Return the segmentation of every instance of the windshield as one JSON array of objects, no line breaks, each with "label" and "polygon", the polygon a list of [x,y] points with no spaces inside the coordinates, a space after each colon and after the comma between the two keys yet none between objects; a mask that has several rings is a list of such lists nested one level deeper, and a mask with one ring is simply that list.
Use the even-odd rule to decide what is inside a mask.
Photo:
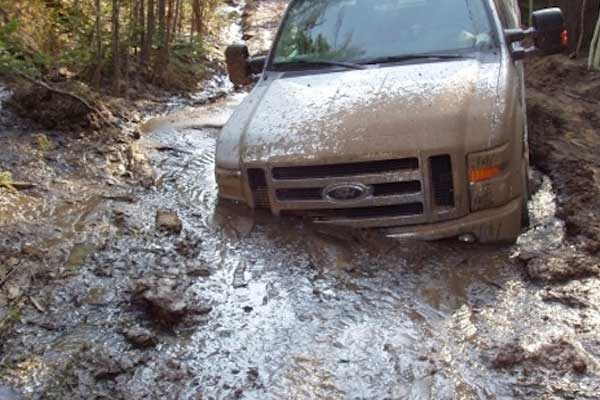
[{"label": "windshield", "polygon": [[494,37],[483,0],[295,0],[291,4],[273,54],[273,66],[314,61],[330,61],[359,63],[371,60],[391,58],[409,54],[444,53],[473,49],[489,48],[495,45]]}]

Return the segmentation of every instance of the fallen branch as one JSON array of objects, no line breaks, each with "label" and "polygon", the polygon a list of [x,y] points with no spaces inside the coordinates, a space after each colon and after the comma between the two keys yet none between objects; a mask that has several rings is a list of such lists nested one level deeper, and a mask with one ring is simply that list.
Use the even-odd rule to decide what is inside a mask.
[{"label": "fallen branch", "polygon": [[41,313],[45,313],[46,311],[46,310],[33,296],[29,295],[28,298],[29,300],[36,309]]},{"label": "fallen branch", "polygon": [[7,282],[10,277],[17,269],[18,265],[14,267],[0,280],[0,287],[1,289],[6,282]]},{"label": "fallen branch", "polygon": [[30,182],[14,181],[10,183],[11,187],[17,190],[26,190],[35,188],[38,186],[35,184]]}]

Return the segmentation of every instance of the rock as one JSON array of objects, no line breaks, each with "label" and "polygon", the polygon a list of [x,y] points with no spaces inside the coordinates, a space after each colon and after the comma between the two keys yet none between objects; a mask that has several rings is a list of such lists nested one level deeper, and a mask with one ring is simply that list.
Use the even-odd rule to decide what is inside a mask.
[{"label": "rock", "polygon": [[244,306],[243,309],[244,312],[249,313],[253,311],[253,307],[251,306]]},{"label": "rock", "polygon": [[144,348],[153,347],[157,345],[158,341],[154,334],[148,329],[136,326],[125,330],[124,333],[127,340],[136,347],[140,348]]},{"label": "rock", "polygon": [[24,398],[16,392],[11,388],[0,384],[0,400],[21,400]]},{"label": "rock", "polygon": [[159,279],[153,278],[143,279],[136,282],[134,290],[133,300],[145,308],[151,318],[163,324],[172,325],[180,322],[189,310],[186,302],[183,297],[183,291],[177,288],[177,284],[175,280],[166,278]]},{"label": "rock", "polygon": [[156,180],[156,177],[153,169],[140,147],[137,143],[133,143],[126,149],[126,157],[128,161],[128,169],[139,181],[142,186],[148,188],[154,185]]},{"label": "rock", "polygon": [[530,279],[547,283],[559,283],[574,279],[581,279],[593,276],[598,276],[600,273],[600,268],[596,262],[592,259],[584,256],[577,255],[561,254],[552,254],[536,257],[526,260],[526,264],[527,274]]},{"label": "rock", "polygon": [[512,344],[502,348],[497,354],[493,360],[492,363],[493,368],[498,369],[505,369],[510,368],[522,363],[526,358],[526,352],[522,347]]},{"label": "rock", "polygon": [[543,345],[535,351],[528,351],[518,344],[509,344],[500,348],[497,353],[492,362],[492,366],[497,369],[512,369],[521,366],[531,369],[551,369],[565,373],[571,371],[580,374],[587,372],[587,362],[584,356],[580,354],[576,347],[565,339],[556,339],[548,343]]},{"label": "rock", "polygon": [[199,268],[188,269],[187,271],[187,275],[191,277],[199,277],[206,278],[210,277],[211,273],[211,272],[208,268],[198,267]]},{"label": "rock", "polygon": [[22,292],[20,287],[16,286],[9,286],[7,291],[9,300],[14,300],[18,298],[21,294]]},{"label": "rock", "polygon": [[193,277],[199,277],[206,278],[210,276],[211,272],[205,265],[203,261],[199,260],[189,260],[186,264],[187,269],[186,272],[188,276]]},{"label": "rock", "polygon": [[573,371],[579,374],[583,374],[587,372],[587,365],[584,360],[579,359],[577,359],[573,361],[573,366],[572,364],[573,370]]},{"label": "rock", "polygon": [[19,263],[19,260],[15,257],[10,257],[7,262],[7,265],[12,268],[16,267]]},{"label": "rock", "polygon": [[541,295],[542,300],[546,302],[555,302],[563,304],[570,307],[577,308],[585,308],[589,307],[589,303],[587,299],[590,297],[588,291],[579,291],[574,289],[560,288],[547,288]]},{"label": "rock", "polygon": [[156,216],[156,227],[158,230],[172,234],[179,234],[182,229],[182,222],[178,216],[176,212],[169,210],[162,209],[157,211]]}]

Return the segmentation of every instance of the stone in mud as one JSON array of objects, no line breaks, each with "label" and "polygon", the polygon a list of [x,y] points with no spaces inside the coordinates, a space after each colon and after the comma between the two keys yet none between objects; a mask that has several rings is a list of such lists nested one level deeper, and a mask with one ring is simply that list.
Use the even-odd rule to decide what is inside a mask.
[{"label": "stone in mud", "polygon": [[172,234],[179,234],[182,229],[182,222],[176,212],[170,210],[162,209],[157,211],[156,216],[156,227],[158,230]]},{"label": "stone in mud", "polygon": [[205,278],[210,277],[211,273],[210,269],[205,266],[204,262],[197,260],[191,260],[186,263],[186,271],[187,275],[191,277],[200,277]]},{"label": "stone in mud", "polygon": [[158,341],[154,334],[148,329],[137,326],[126,329],[124,332],[126,338],[130,343],[136,347],[140,348],[144,348],[153,347],[157,345]]},{"label": "stone in mud", "polygon": [[127,168],[138,180],[143,187],[148,188],[155,184],[156,177],[153,169],[140,147],[136,142],[126,148]]},{"label": "stone in mud", "polygon": [[178,284],[177,280],[169,278],[145,278],[136,281],[133,291],[133,301],[141,306],[145,309],[152,320],[168,326],[176,324],[180,322],[188,315],[200,315],[209,313],[212,309],[210,306],[201,304],[189,304],[185,298],[184,288]]},{"label": "stone in mud", "polygon": [[521,345],[513,343],[500,348],[497,353],[492,362],[493,369],[511,369],[521,366],[525,366],[529,369],[538,369],[540,370],[553,369],[562,373],[573,372],[580,374],[586,373],[588,368],[586,358],[580,353],[574,345],[566,340],[561,338],[540,346],[536,351],[527,351]]},{"label": "stone in mud", "polygon": [[564,304],[566,306],[576,308],[585,308],[589,307],[589,303],[587,300],[589,297],[589,291],[582,291],[572,288],[552,288],[547,288],[543,294],[542,292],[541,298],[546,302],[551,302]]},{"label": "stone in mud", "polygon": [[11,388],[6,386],[0,385],[0,400],[21,400],[24,398],[21,396]]},{"label": "stone in mud", "polygon": [[536,281],[540,281],[546,283],[559,283],[574,279],[581,279],[593,276],[598,276],[600,273],[600,267],[597,262],[585,256],[577,255],[566,255],[562,253],[557,254],[530,256],[526,259],[519,257],[526,262],[526,271],[529,278]]},{"label": "stone in mud", "polygon": [[170,325],[180,322],[186,314],[187,305],[181,292],[177,290],[175,281],[171,279],[142,279],[136,283],[134,291],[134,300],[144,306],[151,318],[158,322]]},{"label": "stone in mud", "polygon": [[497,353],[492,362],[493,368],[498,369],[506,369],[511,368],[522,363],[526,358],[526,353],[524,349],[520,346],[515,344],[511,344],[504,347]]}]

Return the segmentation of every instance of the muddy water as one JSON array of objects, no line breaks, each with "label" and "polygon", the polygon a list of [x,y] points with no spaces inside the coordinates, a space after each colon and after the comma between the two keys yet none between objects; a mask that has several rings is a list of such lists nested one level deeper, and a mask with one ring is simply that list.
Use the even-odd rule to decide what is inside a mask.
[{"label": "muddy water", "polygon": [[[53,185],[67,184],[66,191],[80,194],[67,202],[35,198],[36,204],[9,210],[26,226],[28,221],[44,220],[31,229],[55,230],[40,247],[39,265],[46,263],[53,278],[35,286],[13,335],[7,338],[0,354],[0,389],[6,383],[33,399],[78,399],[104,395],[113,398],[140,399],[386,399],[595,398],[600,390],[599,370],[600,286],[595,278],[552,287],[531,285],[514,254],[559,248],[564,242],[564,225],[557,217],[552,182],[545,176],[530,204],[533,225],[514,247],[464,245],[454,242],[428,243],[391,241],[374,233],[323,232],[301,222],[252,213],[244,208],[217,202],[214,174],[214,151],[219,129],[245,94],[236,93],[207,106],[187,108],[144,122],[142,145],[157,173],[156,189],[134,191],[131,201],[109,200],[84,180],[54,181]],[[141,277],[171,278],[186,287],[178,296],[192,306],[212,307],[209,314],[165,329],[132,303],[132,288]],[[157,209],[175,210],[184,224],[181,235],[158,234],[153,223]],[[138,325],[150,330],[158,346],[139,350],[124,338],[124,329]],[[190,265],[206,270],[199,275],[189,273]],[[584,359],[585,371],[573,365],[575,359]],[[507,353],[511,362],[496,360]],[[44,249],[59,248],[58,256]]]},{"label": "muddy water", "polygon": [[[600,389],[598,377],[600,288],[596,279],[572,283],[553,289],[533,285],[526,280],[521,265],[511,259],[514,254],[561,244],[565,232],[562,222],[556,219],[552,182],[545,177],[531,204],[532,229],[524,234],[516,247],[465,245],[454,242],[430,243],[392,241],[373,233],[322,232],[305,223],[252,213],[244,208],[218,202],[214,177],[214,148],[220,127],[244,95],[238,93],[205,107],[185,109],[144,123],[141,143],[158,175],[156,189],[134,192],[134,202],[111,201],[94,196],[64,209],[51,208],[61,229],[55,245],[74,244],[58,258],[48,258],[59,276],[32,294],[44,312],[29,304],[23,310],[22,322],[4,344],[0,380],[22,391],[28,398],[79,399],[109,393],[111,398],[150,399],[395,399],[560,398],[570,394],[578,398],[594,398]],[[168,278],[189,286],[178,295],[192,306],[211,306],[209,314],[168,328],[158,325],[132,303],[132,290],[139,278]],[[175,210],[184,224],[180,235],[160,235],[153,224],[157,209]],[[154,334],[158,347],[137,350],[122,335],[129,326],[143,326]],[[586,360],[586,373],[573,371],[568,351],[546,359],[541,354],[558,341]],[[513,352],[518,347],[513,366],[497,368],[498,355]],[[191,264],[208,270],[200,276],[188,272]],[[564,304],[572,299],[584,302],[575,307]]]},{"label": "muddy water", "polygon": [[[184,223],[187,237],[201,238],[194,257],[203,260],[213,272],[208,279],[199,279],[191,289],[214,307],[207,321],[165,348],[159,357],[182,360],[192,373],[187,381],[179,382],[177,398],[192,399],[201,393],[203,398],[294,399],[385,399],[431,399],[529,397],[572,391],[575,384],[583,397],[598,390],[597,380],[552,370],[552,364],[511,375],[491,368],[494,357],[508,344],[517,343],[533,350],[559,337],[579,343],[573,323],[584,319],[598,326],[598,317],[539,300],[541,289],[525,283],[519,266],[509,258],[511,253],[561,243],[564,233],[562,223],[556,219],[551,181],[545,178],[531,205],[533,228],[522,236],[516,249],[443,243],[395,242],[373,234],[351,236],[319,232],[302,223],[253,214],[236,206],[218,204],[213,174],[216,128],[241,98],[235,97],[209,107],[147,122],[144,144],[149,150],[169,148],[166,152],[153,151],[153,162],[160,176],[158,190],[141,201],[142,207],[128,211],[141,216],[158,207],[177,210]],[[156,377],[157,371],[149,364],[136,376]],[[551,381],[560,373],[562,380]]]}]

